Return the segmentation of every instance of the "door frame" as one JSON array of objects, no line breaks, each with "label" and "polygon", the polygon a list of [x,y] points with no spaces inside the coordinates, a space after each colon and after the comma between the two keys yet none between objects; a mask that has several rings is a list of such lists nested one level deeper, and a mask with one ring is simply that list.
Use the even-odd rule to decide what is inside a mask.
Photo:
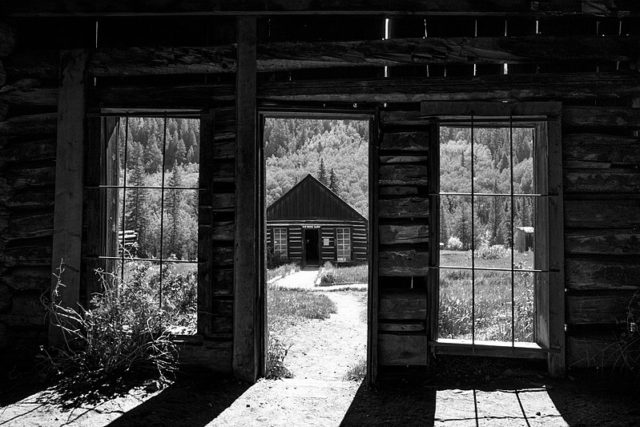
[{"label": "door frame", "polygon": [[[266,215],[265,196],[266,170],[264,154],[264,122],[266,118],[290,118],[363,120],[369,123],[368,171],[369,193],[368,197],[369,211],[369,220],[367,226],[368,281],[367,302],[367,329],[366,382],[370,385],[375,384],[377,377],[377,347],[378,336],[377,332],[378,292],[378,246],[377,241],[378,217],[377,211],[378,189],[378,149],[380,133],[379,109],[376,107],[354,111],[353,108],[315,108],[301,103],[296,106],[288,104],[281,106],[258,107],[258,135],[257,148],[259,165],[258,186],[258,204],[261,214],[261,226],[259,236],[263,267],[259,273],[258,293],[262,296],[256,317],[263,345],[258,360],[259,365],[257,370],[260,377],[265,376],[266,354],[268,347],[268,325],[266,305],[267,298],[266,275]],[[306,249],[303,241],[303,263],[306,257]],[[317,244],[321,243],[320,231]],[[319,248],[319,259],[321,256],[321,248]]]}]

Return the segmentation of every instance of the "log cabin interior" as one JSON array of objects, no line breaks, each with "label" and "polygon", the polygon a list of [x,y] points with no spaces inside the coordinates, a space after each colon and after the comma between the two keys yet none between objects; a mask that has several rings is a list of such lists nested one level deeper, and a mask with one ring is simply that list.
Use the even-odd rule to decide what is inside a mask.
[{"label": "log cabin interior", "polygon": [[[628,314],[639,288],[640,261],[640,5],[631,1],[591,0],[400,1],[298,2],[289,0],[168,2],[20,0],[0,4],[0,349],[5,367],[20,363],[57,338],[39,302],[52,285],[52,273],[63,261],[67,286],[63,304],[85,303],[96,288],[90,273],[99,263],[102,206],[94,190],[102,184],[101,153],[113,127],[112,117],[134,115],[199,117],[201,137],[199,203],[197,333],[180,341],[183,362],[253,381],[262,376],[264,359],[264,209],[259,119],[261,113],[301,111],[360,115],[371,118],[369,252],[371,261],[367,370],[370,383],[394,367],[415,366],[427,368],[435,354],[545,359],[550,373],[561,377],[570,369],[611,365],[619,355],[613,344],[628,326]],[[535,339],[529,343],[453,342],[438,339],[439,281],[439,131],[446,126],[476,127],[495,122],[508,129],[521,122],[535,129],[537,145],[535,177],[538,215],[535,226]]]}]

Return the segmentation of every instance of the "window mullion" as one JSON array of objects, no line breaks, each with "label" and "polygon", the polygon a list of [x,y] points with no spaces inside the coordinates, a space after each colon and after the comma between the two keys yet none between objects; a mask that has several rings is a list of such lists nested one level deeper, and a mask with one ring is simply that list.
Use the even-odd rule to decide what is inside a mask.
[{"label": "window mullion", "polygon": [[167,124],[167,117],[165,113],[163,124],[163,138],[162,161],[161,184],[161,195],[160,202],[161,200],[160,219],[160,243],[159,247],[160,251],[159,256],[159,306],[162,307],[162,302],[163,262],[164,220],[164,203],[165,181],[166,155]]},{"label": "window mullion", "polygon": [[510,115],[509,128],[509,133],[510,155],[509,163],[510,167],[510,190],[511,212],[511,220],[510,224],[511,238],[511,335],[512,347],[515,347],[515,296],[514,285],[515,275],[514,268],[515,256],[514,249],[515,245],[514,220],[515,216],[514,207],[514,189],[513,156],[513,117]]},{"label": "window mullion", "polygon": [[[123,184],[122,189],[123,193],[122,204],[122,222],[121,227],[122,237],[120,253],[121,253],[121,282],[124,281],[125,257],[125,231],[126,227],[125,223],[126,219],[126,202],[127,180],[127,172],[128,150],[129,117],[127,114],[125,117],[125,135],[124,148],[123,171]],[[116,193],[116,197],[118,196]]]},{"label": "window mullion", "polygon": [[474,143],[474,116],[471,114],[471,126],[470,130],[471,148],[471,256],[471,262],[472,270],[471,268],[472,280],[472,315],[471,322],[472,342],[472,346],[475,345],[475,269],[475,195],[474,197],[475,187],[474,183],[475,179],[475,166]]}]

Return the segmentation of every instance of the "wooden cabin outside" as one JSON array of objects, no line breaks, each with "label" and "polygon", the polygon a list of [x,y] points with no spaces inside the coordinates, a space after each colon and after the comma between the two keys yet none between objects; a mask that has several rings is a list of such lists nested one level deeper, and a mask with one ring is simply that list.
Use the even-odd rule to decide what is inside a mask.
[{"label": "wooden cabin outside", "polygon": [[[370,382],[386,369],[408,366],[428,367],[434,353],[546,359],[550,372],[562,376],[570,368],[610,366],[620,360],[619,343],[628,329],[629,304],[638,293],[640,270],[640,72],[640,3],[604,0],[512,1],[416,1],[300,2],[284,0],[251,1],[155,2],[57,0],[15,0],[0,3],[0,350],[4,366],[12,366],[56,339],[55,329],[45,317],[39,297],[51,287],[51,274],[63,261],[66,266],[64,305],[84,304],[95,286],[91,272],[99,263],[100,204],[94,192],[100,186],[100,143],[112,135],[112,114],[195,114],[201,119],[198,262],[198,332],[181,342],[182,360],[253,381],[262,374],[264,358],[263,291],[265,222],[259,116],[265,110],[367,115],[371,119],[370,261],[368,372]],[[539,179],[547,192],[538,194],[546,212],[535,228],[543,253],[540,272],[547,278],[536,286],[537,342],[527,346],[479,346],[474,343],[442,344],[437,338],[439,230],[438,145],[440,125],[452,120],[471,126],[480,117],[493,120],[531,120],[548,147],[539,157],[547,160]]]},{"label": "wooden cabin outside", "polygon": [[274,265],[289,262],[297,263],[304,267],[311,266],[321,266],[326,262],[342,265],[362,264],[367,262],[368,233],[367,220],[332,191],[314,177],[309,174],[267,208],[267,224],[266,239],[268,258],[272,257]]}]

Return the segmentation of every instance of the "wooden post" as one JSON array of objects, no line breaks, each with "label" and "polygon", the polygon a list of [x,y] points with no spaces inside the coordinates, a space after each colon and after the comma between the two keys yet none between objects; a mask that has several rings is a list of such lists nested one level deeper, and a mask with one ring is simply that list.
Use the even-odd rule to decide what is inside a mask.
[{"label": "wooden post", "polygon": [[[63,289],[60,304],[67,307],[75,307],[79,301],[80,293],[83,193],[83,146],[85,131],[85,87],[87,52],[83,50],[68,50],[61,53],[61,85],[58,104],[55,192],[54,225],[52,256],[52,267],[54,271],[62,264],[64,268],[63,281],[66,287]],[[52,323],[49,330],[49,341],[51,345],[60,344],[61,336],[57,327]]]},{"label": "wooden post", "polygon": [[254,382],[259,375],[261,329],[258,287],[260,274],[259,214],[258,209],[260,202],[258,164],[256,106],[256,17],[239,17],[237,21],[238,67],[236,78],[237,103],[236,107],[237,115],[236,192],[236,216],[234,266],[234,311],[233,334],[233,370],[238,379]]}]

